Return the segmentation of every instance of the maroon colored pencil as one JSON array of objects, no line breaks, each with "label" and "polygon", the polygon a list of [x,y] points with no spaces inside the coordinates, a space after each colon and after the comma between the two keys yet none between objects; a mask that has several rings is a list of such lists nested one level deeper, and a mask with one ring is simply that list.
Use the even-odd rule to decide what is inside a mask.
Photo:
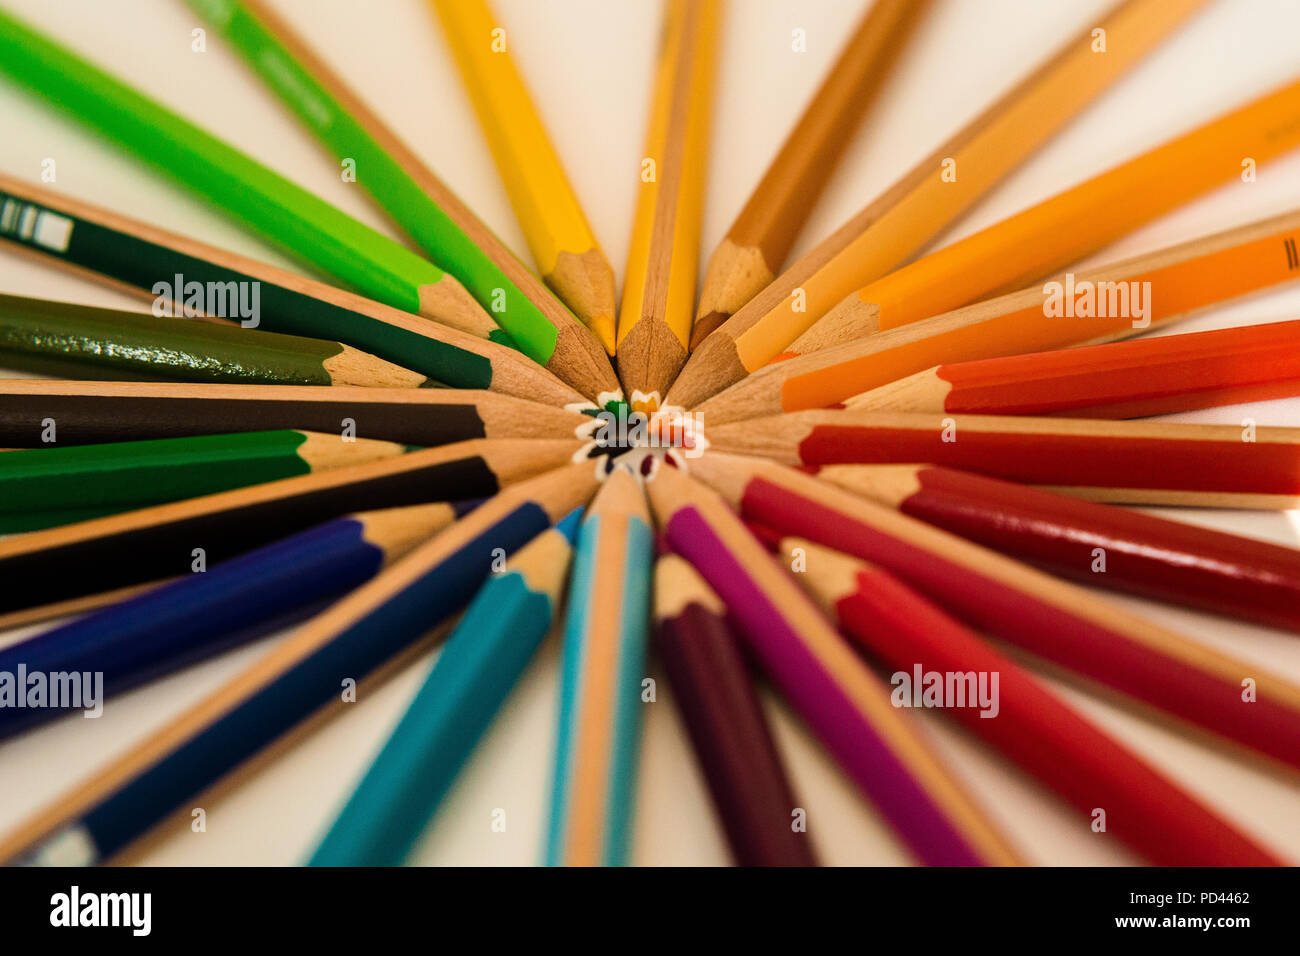
[{"label": "maroon colored pencil", "polygon": [[808,834],[794,829],[796,802],[736,638],[725,619],[725,606],[689,563],[675,554],[662,555],[655,568],[655,617],[657,646],[736,863],[743,866],[817,866]]}]

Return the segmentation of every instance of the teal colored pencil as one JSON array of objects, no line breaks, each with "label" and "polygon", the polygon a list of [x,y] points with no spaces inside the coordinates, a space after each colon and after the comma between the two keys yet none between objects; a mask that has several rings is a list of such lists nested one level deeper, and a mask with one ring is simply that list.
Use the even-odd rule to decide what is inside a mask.
[{"label": "teal colored pencil", "polygon": [[510,557],[507,570],[485,583],[448,640],[420,691],[309,861],[312,866],[390,866],[402,863],[554,622],[581,513],[579,508]]},{"label": "teal colored pencil", "polygon": [[369,297],[477,335],[501,334],[493,320],[455,278],[395,241],[374,230],[147,97],[0,10],[0,71],[219,206],[291,253],[346,282]]},{"label": "teal colored pencil", "polygon": [[637,477],[623,467],[614,469],[596,496],[579,532],[566,617],[552,803],[545,858],[547,865],[624,865],[628,855],[639,752],[640,715],[648,625],[653,536],[645,498]]}]

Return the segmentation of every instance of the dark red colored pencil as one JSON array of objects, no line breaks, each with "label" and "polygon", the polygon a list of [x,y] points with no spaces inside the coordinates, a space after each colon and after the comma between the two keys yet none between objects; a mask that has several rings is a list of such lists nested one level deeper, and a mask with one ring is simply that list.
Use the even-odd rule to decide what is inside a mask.
[{"label": "dark red colored pencil", "polygon": [[655,617],[657,646],[736,863],[743,866],[816,866],[808,833],[794,830],[796,802],[738,643],[725,618],[725,605],[682,557],[670,554],[660,557],[655,570]]}]

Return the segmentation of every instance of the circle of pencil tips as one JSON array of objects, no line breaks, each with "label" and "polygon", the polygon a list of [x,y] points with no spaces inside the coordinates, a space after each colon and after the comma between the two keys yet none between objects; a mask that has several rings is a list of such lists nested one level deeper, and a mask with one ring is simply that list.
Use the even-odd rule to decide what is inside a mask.
[{"label": "circle of pencil tips", "polygon": [[[0,625],[19,636],[0,642],[0,742],[243,647],[245,666],[0,835],[0,862],[55,865],[131,862],[254,763],[305,740],[326,718],[348,719],[348,693],[422,666],[420,688],[298,859],[313,866],[399,865],[416,859],[464,768],[528,674],[543,671],[558,692],[542,801],[532,808],[547,866],[640,863],[638,791],[646,708],[662,679],[730,859],[742,866],[810,866],[837,856],[835,832],[807,823],[806,788],[782,725],[801,725],[902,858],[921,865],[1011,866],[1045,861],[936,743],[926,709],[981,743],[1005,773],[1027,773],[1074,826],[1108,834],[1123,858],[1162,866],[1286,865],[1296,854],[1164,765],[1082,701],[1099,697],[1294,788],[1300,765],[1300,684],[1158,623],[1101,590],[1300,634],[1300,550],[1138,511],[1135,504],[1275,510],[1300,506],[1300,429],[1142,421],[1149,416],[1300,395],[1299,320],[1150,338],[1136,335],[1300,278],[1300,209],[1075,274],[1060,270],[1233,177],[1243,154],[1263,164],[1300,145],[1300,79],[1269,92],[967,238],[921,256],[931,242],[1179,27],[1205,0],[1123,0],[1102,18],[1113,52],[1094,59],[1085,30],[800,260],[787,258],[853,133],[935,4],[927,0],[874,0],[732,226],[697,276],[716,70],[724,21],[722,0],[666,0],[643,149],[655,166],[638,193],[622,295],[509,49],[489,46],[500,21],[484,0],[429,0],[520,223],[534,269],[522,263],[284,20],[260,0],[188,1],[336,158],[361,158],[365,191],[413,243],[408,249],[0,10],[0,74],[222,209],[329,281],[311,279],[0,172],[0,254],[19,253],[155,303],[135,312],[0,294],[0,367],[57,377],[0,381]],[[961,190],[932,174],[946,161],[964,168]],[[50,676],[88,677],[74,702]]]}]

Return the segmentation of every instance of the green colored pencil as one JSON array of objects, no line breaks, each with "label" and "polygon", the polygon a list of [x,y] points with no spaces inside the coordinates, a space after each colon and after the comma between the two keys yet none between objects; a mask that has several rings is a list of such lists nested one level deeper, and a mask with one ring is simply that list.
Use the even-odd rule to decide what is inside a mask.
[{"label": "green colored pencil", "polygon": [[399,443],[366,439],[343,441],[340,436],[297,430],[279,430],[22,450],[0,455],[0,534],[34,530],[330,469],[366,463],[402,454],[410,447]]},{"label": "green colored pencil", "polygon": [[77,377],[297,385],[347,385],[377,387],[419,387],[429,383],[426,377],[340,343],[218,324],[198,319],[172,318],[0,294],[0,367]]},{"label": "green colored pencil", "polygon": [[261,3],[244,0],[184,0],[226,38],[250,66],[337,158],[354,158],[359,183],[428,256],[459,279],[479,303],[492,314],[525,354],[601,405],[622,395],[607,353],[596,337],[527,269],[311,49],[276,14]]},{"label": "green colored pencil", "polygon": [[456,279],[399,243],[370,228],[89,63],[77,55],[0,11],[0,71],[229,212],[281,247],[380,301],[486,337],[496,325]]}]

